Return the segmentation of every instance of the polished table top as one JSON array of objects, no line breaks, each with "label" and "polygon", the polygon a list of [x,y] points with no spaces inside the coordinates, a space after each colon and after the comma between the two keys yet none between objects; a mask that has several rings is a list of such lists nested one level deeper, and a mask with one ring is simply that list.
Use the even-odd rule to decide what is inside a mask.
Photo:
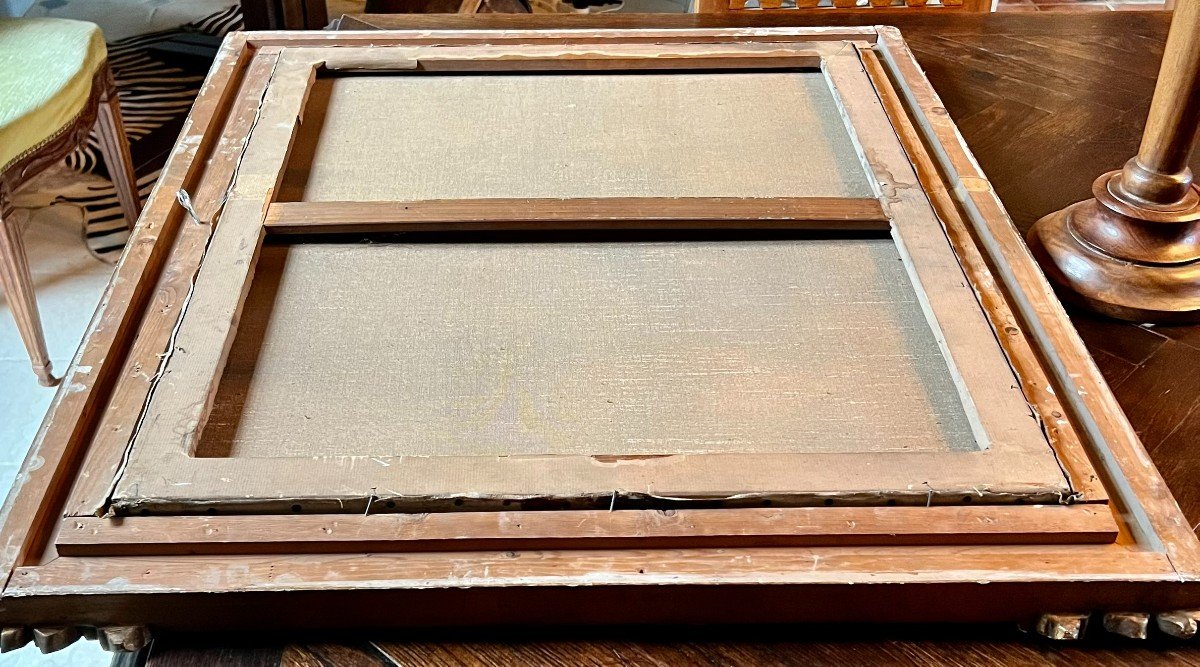
[{"label": "polished table top", "polygon": [[[1017,225],[1024,231],[1041,216],[1088,196],[1095,176],[1118,167],[1136,152],[1170,17],[1162,12],[1102,12],[1083,14],[976,14],[872,10],[853,16],[806,12],[764,14],[702,15],[361,15],[344,17],[341,28],[698,27],[888,23],[899,26]],[[793,627],[638,628],[415,631],[387,637],[161,638],[150,650],[148,665],[319,665],[476,664],[500,665],[737,664],[962,664],[1200,664],[1200,644],[1121,642],[1097,632],[1082,645],[1054,645],[1025,637],[1017,628],[980,626],[898,627]],[[1075,313],[1073,320],[1192,524],[1200,523],[1200,457],[1191,452],[1200,441],[1200,327],[1140,327]],[[520,624],[520,609],[513,609],[513,624]]]}]

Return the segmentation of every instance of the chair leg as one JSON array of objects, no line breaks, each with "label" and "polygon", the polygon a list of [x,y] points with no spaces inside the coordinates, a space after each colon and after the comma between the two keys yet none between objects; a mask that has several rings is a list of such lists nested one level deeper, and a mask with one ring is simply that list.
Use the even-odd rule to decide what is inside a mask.
[{"label": "chair leg", "polygon": [[42,386],[53,386],[59,382],[52,374],[50,361],[34,293],[33,282],[16,217],[11,210],[6,211],[0,202],[0,285],[14,316],[18,331],[28,351],[33,368]]},{"label": "chair leg", "polygon": [[117,196],[129,229],[134,227],[141,210],[141,202],[137,189],[136,178],[132,164],[127,136],[123,126],[116,89],[110,72],[105,77],[104,88],[101,92],[96,124],[99,138],[100,149],[115,187]]}]

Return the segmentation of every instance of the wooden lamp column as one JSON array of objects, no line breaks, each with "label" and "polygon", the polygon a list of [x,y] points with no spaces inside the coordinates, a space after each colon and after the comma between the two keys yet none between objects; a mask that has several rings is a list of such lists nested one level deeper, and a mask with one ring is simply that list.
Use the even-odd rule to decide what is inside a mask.
[{"label": "wooden lamp column", "polygon": [[1120,170],[1106,173],[1093,183],[1093,199],[1074,204],[1039,220],[1028,234],[1031,250],[1065,299],[1074,301],[1108,316],[1140,322],[1175,322],[1200,321],[1200,192],[1187,165],[1200,131],[1200,0],[1183,0],[1175,10],[1151,107],[1138,154]]}]

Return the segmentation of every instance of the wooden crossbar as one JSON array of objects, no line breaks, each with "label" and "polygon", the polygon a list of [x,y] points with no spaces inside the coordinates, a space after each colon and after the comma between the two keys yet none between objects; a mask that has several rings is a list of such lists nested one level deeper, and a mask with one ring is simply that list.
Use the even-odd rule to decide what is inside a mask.
[{"label": "wooden crossbar", "polygon": [[798,229],[860,231],[887,230],[890,222],[879,201],[872,198],[700,198],[483,199],[410,201],[298,202],[271,203],[264,222],[268,232],[279,234],[336,233],[414,231],[577,229]]}]

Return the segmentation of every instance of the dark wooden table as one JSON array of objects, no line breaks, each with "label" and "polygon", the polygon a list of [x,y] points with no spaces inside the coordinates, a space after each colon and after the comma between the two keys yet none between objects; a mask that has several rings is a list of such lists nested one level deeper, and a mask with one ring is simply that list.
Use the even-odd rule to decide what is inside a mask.
[{"label": "dark wooden table", "polygon": [[[1089,195],[1092,179],[1134,155],[1154,84],[1169,17],[1157,12],[1111,12],[1087,14],[906,15],[902,12],[866,11],[862,17],[836,17],[838,24],[872,22],[898,24],[1017,224],[1025,230],[1039,217]],[[315,636],[245,639],[162,637],[151,649],[148,664],[157,667],[189,665],[323,665],[476,664],[501,665],[749,664],[846,665],[897,664],[978,665],[1200,664],[1200,643],[1121,642],[1095,631],[1083,645],[1055,645],[1029,638],[1011,626],[836,627],[517,629],[423,631],[380,638]],[[1192,524],[1200,523],[1200,458],[1191,451],[1200,446],[1200,327],[1143,327],[1105,321],[1078,312],[1073,320]],[[683,15],[657,16],[609,15],[590,17],[367,15],[345,18],[342,28],[562,27],[715,27],[731,25],[812,25],[812,13],[724,17]],[[379,610],[379,614],[420,614],[419,610]],[[521,609],[512,609],[514,624],[520,625]]]},{"label": "dark wooden table", "polygon": [[309,29],[323,29],[329,22],[326,0],[240,0],[244,23],[246,30],[284,29],[296,30]]}]

